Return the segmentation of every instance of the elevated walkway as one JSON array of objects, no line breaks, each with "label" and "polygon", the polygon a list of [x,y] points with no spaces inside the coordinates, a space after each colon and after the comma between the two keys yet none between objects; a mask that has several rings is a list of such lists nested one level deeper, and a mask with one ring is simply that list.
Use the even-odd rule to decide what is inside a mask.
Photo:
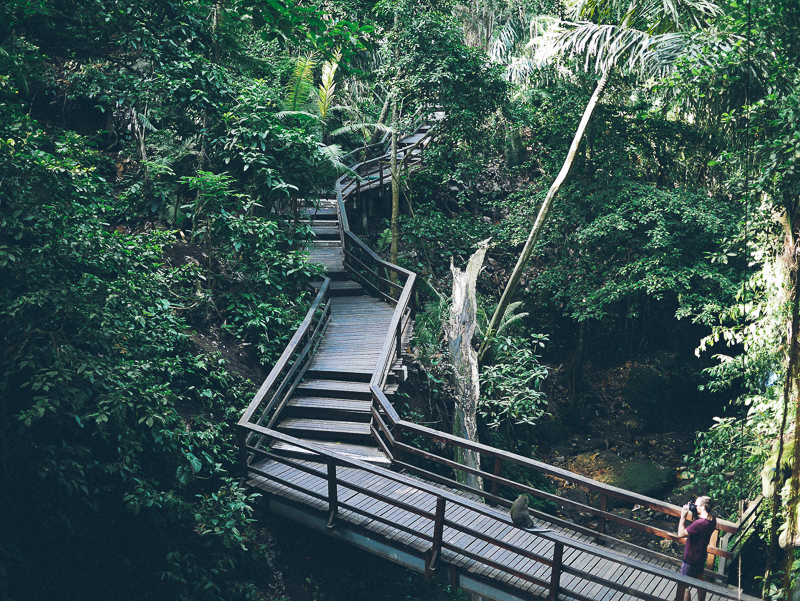
[{"label": "elevated walkway", "polygon": [[[611,601],[681,599],[687,585],[708,591],[707,600],[739,599],[756,601],[727,585],[727,570],[737,557],[756,518],[760,501],[752,502],[738,524],[720,520],[710,548],[705,583],[678,574],[679,560],[609,536],[604,529],[608,521],[664,539],[678,540],[674,533],[642,524],[607,510],[609,500],[640,505],[669,516],[678,516],[681,508],[604,484],[543,463],[402,420],[391,403],[403,374],[402,358],[412,334],[411,301],[416,275],[380,258],[349,230],[346,203],[361,188],[351,178],[338,180],[336,201],[324,201],[305,213],[317,235],[308,259],[325,265],[328,277],[313,284],[318,292],[310,311],[238,424],[244,483],[263,492],[272,511],[462,589],[499,601],[522,599],[566,599]],[[539,529],[529,532],[513,527],[508,516],[509,499],[521,493],[595,517],[593,524],[581,526],[540,511],[531,511]],[[591,504],[572,501],[531,485],[543,477],[585,489],[594,498]],[[481,468],[469,468],[453,461],[457,450],[477,452]],[[416,132],[409,137],[408,152],[415,152],[427,137]],[[461,483],[467,473],[483,478],[483,490]],[[357,174],[368,175],[377,163],[355,165]]]}]

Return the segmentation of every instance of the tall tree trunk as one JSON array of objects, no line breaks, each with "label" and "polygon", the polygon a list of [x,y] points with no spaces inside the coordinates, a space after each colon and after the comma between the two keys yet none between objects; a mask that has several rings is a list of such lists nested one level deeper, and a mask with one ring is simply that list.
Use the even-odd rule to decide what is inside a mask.
[{"label": "tall tree trunk", "polygon": [[[453,296],[449,321],[446,327],[446,334],[450,356],[453,364],[453,383],[456,393],[455,413],[453,427],[453,434],[477,443],[477,405],[480,393],[477,354],[472,345],[472,339],[476,326],[476,280],[483,263],[489,240],[479,243],[479,248],[470,259],[466,268],[463,272],[451,263],[451,270],[453,277]],[[457,448],[455,458],[458,463],[476,469],[480,467],[478,453]],[[482,490],[482,478],[456,470],[457,481]]]},{"label": "tall tree trunk", "polygon": [[[388,116],[388,112],[391,102],[391,94],[387,93],[377,124],[383,124]],[[373,144],[377,142],[379,137],[382,130],[380,128],[376,127],[373,132],[368,144]]]},{"label": "tall tree trunk", "polygon": [[579,325],[579,329],[578,340],[571,364],[568,369],[568,393],[573,404],[577,403],[578,397],[578,386],[580,379],[580,375],[582,371],[587,324],[587,320],[582,320]]},{"label": "tall tree trunk", "polygon": [[[795,446],[795,461],[792,473],[792,494],[789,500],[789,530],[786,541],[793,541],[797,526],[796,514],[798,483],[798,447],[800,435],[798,429],[800,414],[800,350],[798,338],[800,334],[800,277],[796,262],[796,257],[798,241],[795,235],[795,216],[792,206],[786,206],[787,224],[786,228],[787,247],[785,251],[786,262],[789,267],[789,277],[791,293],[791,322],[788,334],[788,351],[783,394],[783,410],[776,467],[776,475],[775,492],[773,497],[771,522],[769,533],[769,547],[763,584],[763,594],[765,599],[772,579],[775,548],[778,539],[779,513],[781,502],[781,491],[784,483],[781,470],[783,463],[784,439],[787,423],[787,418],[791,403],[795,403],[795,420],[793,437]],[[793,558],[791,552],[788,557]]]},{"label": "tall tree trunk", "polygon": [[[397,108],[397,102],[395,98],[392,104],[392,133],[390,166],[391,176],[392,206],[392,211],[390,227],[392,235],[390,251],[390,262],[396,265],[398,260],[399,225],[400,187],[397,156],[398,135],[397,130],[398,119]],[[392,281],[396,281],[396,275],[394,271],[391,274]]]},{"label": "tall tree trunk", "polygon": [[555,197],[566,179],[573,164],[576,153],[598,102],[604,90],[611,72],[611,66],[603,74],[594,91],[587,105],[562,168],[549,190],[513,272],[490,322],[479,350],[479,361],[482,361],[499,326],[503,315],[511,300],[540,235],[543,225],[547,218]]}]

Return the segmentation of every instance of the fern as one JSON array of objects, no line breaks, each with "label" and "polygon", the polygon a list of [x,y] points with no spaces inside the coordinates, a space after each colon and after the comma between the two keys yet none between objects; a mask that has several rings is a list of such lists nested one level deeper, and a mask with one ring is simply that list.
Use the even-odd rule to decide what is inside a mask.
[{"label": "fern", "polygon": [[334,100],[336,86],[335,81],[335,77],[341,55],[340,51],[334,52],[334,60],[328,61],[323,64],[322,79],[317,91],[317,105],[321,119],[325,120]]},{"label": "fern", "polygon": [[287,89],[287,95],[285,102],[288,111],[299,111],[308,103],[310,94],[313,89],[313,70],[316,64],[313,53],[309,53],[303,57],[299,58],[295,66],[295,71]]}]

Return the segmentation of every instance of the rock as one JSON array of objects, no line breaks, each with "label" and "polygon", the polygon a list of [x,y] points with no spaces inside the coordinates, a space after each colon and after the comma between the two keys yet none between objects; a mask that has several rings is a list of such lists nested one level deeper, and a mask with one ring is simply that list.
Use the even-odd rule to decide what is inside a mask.
[{"label": "rock", "polygon": [[642,419],[637,416],[629,416],[622,424],[627,431],[632,434],[637,434],[643,431],[645,427],[645,423]]},{"label": "rock", "polygon": [[661,549],[665,551],[669,550],[673,545],[673,541],[668,539],[662,539],[659,544],[660,544]]},{"label": "rock", "polygon": [[566,457],[567,456],[576,455],[576,448],[570,443],[566,441],[562,441],[555,444],[552,448],[552,452]]},{"label": "rock", "polygon": [[675,471],[642,458],[634,458],[630,459],[618,456],[609,451],[598,454],[596,461],[604,463],[604,472],[596,476],[597,479],[617,487],[639,494],[652,497],[658,497],[670,486],[676,481]]},{"label": "rock", "polygon": [[594,450],[606,450],[609,448],[609,444],[608,440],[600,438],[591,438],[587,443],[589,449]]},{"label": "rock", "polygon": [[630,457],[634,454],[634,450],[631,447],[627,446],[621,446],[623,447],[618,447],[618,451],[617,452],[618,456],[625,458]]}]

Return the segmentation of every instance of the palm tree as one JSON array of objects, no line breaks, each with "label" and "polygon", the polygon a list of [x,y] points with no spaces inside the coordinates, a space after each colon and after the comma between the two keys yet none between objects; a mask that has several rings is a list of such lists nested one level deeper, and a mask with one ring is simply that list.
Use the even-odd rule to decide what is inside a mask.
[{"label": "palm tree", "polygon": [[543,35],[531,40],[528,45],[536,48],[536,62],[540,65],[551,63],[558,59],[584,59],[584,67],[600,74],[600,78],[585,109],[563,165],[547,194],[480,346],[479,361],[483,359],[499,326],[537,242],[554,200],[569,173],[585,131],[613,70],[620,69],[641,77],[663,76],[668,73],[686,48],[690,47],[707,26],[708,21],[720,13],[719,8],[708,0],[631,0],[623,4],[616,0],[577,0],[570,8],[571,21],[549,19]]}]

